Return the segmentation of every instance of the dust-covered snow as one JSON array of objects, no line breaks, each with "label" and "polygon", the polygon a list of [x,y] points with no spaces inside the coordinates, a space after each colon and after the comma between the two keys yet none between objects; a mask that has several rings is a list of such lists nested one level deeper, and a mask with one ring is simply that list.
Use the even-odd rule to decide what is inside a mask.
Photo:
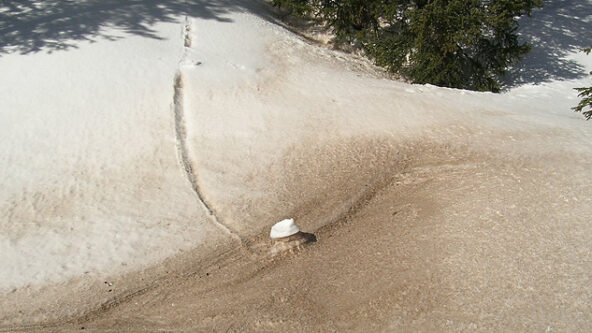
[{"label": "dust-covered snow", "polygon": [[[583,0],[578,18],[564,18],[572,14],[569,6],[550,5],[531,18],[542,28],[525,30],[522,37],[540,43],[522,65],[515,68],[504,94],[481,93],[391,81],[367,61],[309,43],[278,25],[264,5],[227,1],[196,2],[134,1],[132,5],[111,1],[90,1],[41,4],[33,1],[17,15],[5,4],[0,5],[5,26],[0,28],[0,152],[0,293],[14,292],[26,287],[34,288],[85,276],[96,277],[131,272],[197,246],[234,242],[240,243],[268,231],[276,221],[300,214],[308,231],[313,231],[336,220],[364,190],[344,185],[353,174],[330,175],[341,185],[339,192],[315,180],[314,176],[344,169],[339,163],[359,164],[376,174],[390,166],[380,159],[356,160],[365,154],[347,145],[354,140],[389,140],[394,150],[407,151],[412,142],[425,142],[429,145],[456,145],[489,154],[533,161],[544,170],[548,156],[569,156],[564,166],[550,161],[546,175],[560,174],[581,185],[575,193],[562,193],[566,200],[578,200],[580,210],[556,212],[553,219],[580,223],[590,217],[592,186],[588,175],[592,154],[592,125],[570,109],[579,101],[573,88],[591,84],[592,57],[578,51],[589,40],[578,27],[592,24],[592,15],[584,16],[592,3]],[[579,38],[542,43],[549,34],[536,35],[545,28],[552,29],[554,18],[561,17],[561,27]],[[372,176],[353,183],[373,187]],[[95,15],[113,15],[111,20],[96,19]],[[337,147],[323,153],[323,145]],[[397,160],[396,154],[383,159]]]}]

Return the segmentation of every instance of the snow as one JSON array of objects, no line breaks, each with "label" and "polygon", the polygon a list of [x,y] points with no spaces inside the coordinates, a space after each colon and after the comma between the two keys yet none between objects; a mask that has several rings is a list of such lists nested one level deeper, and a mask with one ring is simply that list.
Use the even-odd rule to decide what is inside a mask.
[{"label": "snow", "polygon": [[21,54],[13,53],[2,56],[0,63],[2,78],[0,97],[2,169],[0,218],[0,290],[31,284],[46,284],[86,273],[95,273],[107,267],[118,272],[125,265],[135,266],[153,262],[153,258],[175,254],[180,249],[199,244],[208,234],[201,225],[204,218],[178,167],[171,107],[172,95],[172,81],[182,49],[178,44],[179,24],[163,23],[153,26],[166,39],[158,40],[129,35],[115,29],[105,29],[106,33],[120,37],[117,41],[80,42],[75,49],[62,52]]},{"label": "snow", "polygon": [[[451,141],[495,148],[498,144],[517,154],[541,154],[568,151],[590,159],[591,125],[569,109],[577,103],[577,93],[572,88],[591,84],[588,75],[562,78],[560,73],[533,83],[526,78],[501,95],[415,85],[389,80],[365,61],[307,43],[258,13],[254,14],[241,6],[228,5],[232,10],[219,10],[215,20],[202,8],[189,15],[180,11],[149,24],[150,35],[135,32],[129,27],[106,23],[93,32],[110,38],[68,40],[64,50],[21,52],[15,47],[0,56],[0,169],[3,175],[0,186],[0,291],[54,283],[86,274],[111,274],[129,271],[155,263],[178,252],[208,242],[229,241],[229,236],[252,237],[316,194],[330,190],[283,169],[287,162],[305,168],[297,157],[291,161],[288,157],[319,142],[329,142],[348,151],[345,141],[383,136],[400,140],[426,137],[435,142]],[[560,58],[579,65],[579,72],[592,71],[592,56],[584,56],[574,47]],[[490,134],[530,130],[534,136],[524,141]],[[182,77],[182,107],[173,105],[175,75]],[[321,219],[308,224],[311,231],[329,222]],[[336,157],[326,153],[327,167],[318,167],[329,171]],[[295,191],[287,186],[298,181],[308,185]],[[193,174],[180,161],[184,150]],[[325,204],[339,208],[339,197]],[[182,127],[176,113],[182,112]],[[547,138],[546,130],[557,134]],[[586,181],[582,171],[576,175]]]},{"label": "snow", "polygon": [[294,219],[285,219],[273,225],[270,231],[270,237],[273,239],[284,238],[295,234],[300,231],[299,227],[294,223]]}]

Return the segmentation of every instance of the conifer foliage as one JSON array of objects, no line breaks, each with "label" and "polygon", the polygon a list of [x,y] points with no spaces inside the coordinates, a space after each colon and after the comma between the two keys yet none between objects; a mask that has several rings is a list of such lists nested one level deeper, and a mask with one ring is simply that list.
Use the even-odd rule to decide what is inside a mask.
[{"label": "conifer foliage", "polygon": [[[579,92],[578,97],[581,97],[579,104],[572,109],[577,112],[581,112],[586,118],[588,120],[592,118],[592,86],[590,87],[585,87],[575,88],[575,90]],[[590,54],[592,50],[592,47],[584,49],[584,53]],[[589,73],[592,75],[592,72]]]},{"label": "conifer foliage", "polygon": [[517,19],[523,15],[529,15],[533,8],[542,5],[540,0],[335,0],[272,0],[275,5],[292,10],[294,14],[314,16],[333,28],[338,42],[359,45],[378,64],[407,77],[416,83],[430,83],[434,85],[483,91],[500,91],[499,79],[510,66],[530,50],[529,46],[519,41],[516,31],[518,27]]}]

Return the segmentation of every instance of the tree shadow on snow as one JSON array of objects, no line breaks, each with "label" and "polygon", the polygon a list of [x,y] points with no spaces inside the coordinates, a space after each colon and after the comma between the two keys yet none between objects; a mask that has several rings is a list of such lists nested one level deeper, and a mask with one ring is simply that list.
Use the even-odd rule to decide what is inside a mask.
[{"label": "tree shadow on snow", "polygon": [[587,75],[585,68],[575,61],[564,58],[570,53],[592,45],[592,1],[586,0],[555,0],[543,2],[543,8],[533,12],[531,17],[522,17],[519,22],[520,26],[519,31],[521,38],[532,46],[532,50],[524,59],[509,70],[503,81],[505,86],[509,88],[530,83],[538,84],[554,80],[567,80],[580,78]]},{"label": "tree shadow on snow", "polygon": [[226,17],[229,13],[239,11],[249,11],[269,20],[271,16],[260,1],[222,0],[207,1],[189,0],[51,0],[44,1],[26,0],[0,0],[0,54],[15,53],[25,54],[43,51],[50,53],[57,50],[65,50],[76,47],[76,42],[81,40],[94,41],[98,39],[116,40],[122,38],[121,34],[115,35],[106,32],[104,27],[113,27],[123,32],[149,38],[163,39],[153,27],[158,22],[178,22],[180,16],[186,15],[198,18],[230,23],[232,20]]}]

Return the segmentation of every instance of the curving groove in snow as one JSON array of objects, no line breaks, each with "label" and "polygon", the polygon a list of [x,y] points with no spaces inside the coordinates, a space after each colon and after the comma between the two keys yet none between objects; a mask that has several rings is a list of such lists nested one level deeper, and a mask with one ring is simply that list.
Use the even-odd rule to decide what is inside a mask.
[{"label": "curving groove in snow", "polygon": [[190,61],[188,50],[192,46],[191,29],[191,20],[186,15],[183,31],[183,41],[184,47],[179,69],[175,75],[174,82],[174,90],[173,103],[175,127],[175,135],[177,142],[177,149],[180,163],[189,182],[201,205],[204,207],[214,224],[230,236],[242,244],[246,243],[236,231],[223,222],[211,204],[206,198],[199,184],[197,174],[190,157],[187,145],[187,130],[184,113],[185,106],[184,83],[182,68],[183,64]]},{"label": "curving groove in snow", "polygon": [[[211,237],[218,238],[219,231],[211,225],[205,212],[195,204],[192,193],[179,169],[172,124],[171,101],[172,89],[171,78],[177,70],[180,56],[178,22],[155,23],[154,27],[165,39],[152,39],[130,35],[113,27],[105,28],[104,32],[120,39],[115,41],[77,42],[77,47],[64,52],[19,54],[14,53],[2,55],[0,62],[3,83],[0,92],[1,151],[0,168],[3,176],[0,184],[0,292],[34,286],[45,285],[81,276],[93,278],[155,263],[184,249],[205,243]],[[143,53],[142,57],[128,57],[135,52]],[[60,18],[72,13],[59,13]]]}]

